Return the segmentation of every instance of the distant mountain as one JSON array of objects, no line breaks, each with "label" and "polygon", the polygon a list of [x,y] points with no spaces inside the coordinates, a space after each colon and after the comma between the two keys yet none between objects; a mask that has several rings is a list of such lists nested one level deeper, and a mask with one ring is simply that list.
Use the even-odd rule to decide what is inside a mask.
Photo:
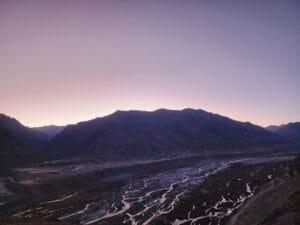
[{"label": "distant mountain", "polygon": [[279,135],[290,142],[296,143],[294,142],[300,143],[300,122],[293,122],[295,123],[284,124],[286,125],[274,126],[270,126],[266,128],[268,130]]},{"label": "distant mountain", "polygon": [[276,135],[258,126],[248,123],[239,122],[222,116],[201,110],[185,109],[181,111],[161,109],[153,112],[135,111],[118,111],[108,116],[68,126],[53,138],[49,144],[48,148],[52,153],[61,157],[90,156],[97,155],[104,158],[123,158],[142,157],[152,155],[167,155],[175,153],[182,153],[187,151],[194,152],[200,152],[206,149],[221,149],[263,146],[281,143],[281,139]]},{"label": "distant mountain", "polygon": [[279,126],[275,125],[269,125],[271,126],[267,126],[265,129],[271,132],[275,132],[279,130],[281,127],[286,126],[284,125],[277,125]]},{"label": "distant mountain", "polygon": [[48,126],[36,127],[32,128],[34,129],[41,132],[46,134],[50,137],[52,138],[53,137],[64,129],[65,126],[58,126],[54,125],[50,125]]},{"label": "distant mountain", "polygon": [[0,114],[0,169],[4,166],[14,165],[15,167],[16,164],[34,160],[34,158],[39,158],[36,154],[40,148],[45,147],[45,145],[48,141],[49,137],[43,133],[27,127],[23,125],[15,119],[7,116],[3,114]]}]

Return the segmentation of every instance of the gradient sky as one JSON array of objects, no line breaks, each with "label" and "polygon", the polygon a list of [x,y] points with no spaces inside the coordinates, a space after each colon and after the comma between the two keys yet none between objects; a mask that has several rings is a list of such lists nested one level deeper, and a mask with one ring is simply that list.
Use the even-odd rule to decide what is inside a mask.
[{"label": "gradient sky", "polygon": [[36,126],[50,124],[68,124],[108,114],[118,109],[130,109],[151,110],[159,108],[181,109],[186,107],[199,108],[225,115],[238,120],[247,121],[262,125],[277,124],[300,120],[300,1],[266,1],[262,0],[252,1],[190,1],[154,1],[128,1],[124,0],[92,1],[87,0],[79,1],[26,1],[0,0],[0,112],[13,116],[29,126]]}]

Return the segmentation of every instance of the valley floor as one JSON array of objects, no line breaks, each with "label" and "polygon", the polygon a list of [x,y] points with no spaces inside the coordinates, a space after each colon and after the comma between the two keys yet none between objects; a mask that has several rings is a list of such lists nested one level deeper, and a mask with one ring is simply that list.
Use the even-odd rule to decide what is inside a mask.
[{"label": "valley floor", "polygon": [[[277,225],[282,225],[281,220],[293,222],[298,220],[295,216],[300,211],[295,211],[299,203],[299,176],[297,172],[298,167],[293,164],[294,154],[280,154],[276,156],[270,155],[248,156],[226,156],[222,155],[210,157],[196,156],[131,165],[80,173],[71,176],[55,177],[43,182],[29,183],[23,182],[34,176],[42,177],[43,172],[32,175],[32,171],[15,170],[1,180],[3,186],[0,198],[0,219],[0,225],[29,225],[42,224],[48,225],[73,224],[98,225],[102,224],[159,225],[169,224],[176,225],[182,224],[221,225],[229,224],[234,225],[269,225],[272,220]],[[47,169],[46,173],[55,174],[55,171]],[[285,197],[279,198],[281,190]]]}]

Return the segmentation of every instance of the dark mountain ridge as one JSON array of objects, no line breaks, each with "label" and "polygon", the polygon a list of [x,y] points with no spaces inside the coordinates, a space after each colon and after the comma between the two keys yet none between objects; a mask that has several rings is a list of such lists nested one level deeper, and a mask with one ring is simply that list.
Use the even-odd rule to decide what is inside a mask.
[{"label": "dark mountain ridge", "polygon": [[17,139],[21,142],[25,144],[27,144],[34,147],[40,147],[44,145],[50,138],[49,136],[41,132],[25,126],[20,123],[19,121],[14,118],[7,116],[3,114],[0,114],[0,125],[1,127],[9,132]]},{"label": "dark mountain ridge", "polygon": [[53,138],[49,144],[48,149],[51,153],[60,157],[91,156],[97,155],[98,157],[109,158],[124,158],[141,157],[153,155],[180,153],[188,151],[198,153],[206,149],[224,149],[263,146],[283,143],[280,137],[260,127],[247,122],[239,122],[226,117],[200,110],[188,109],[180,110],[171,110],[161,109],[152,112],[138,111],[117,111],[110,115],[68,126]]},{"label": "dark mountain ridge", "polygon": [[274,133],[280,129],[282,127],[286,125],[271,125],[266,127],[265,128],[265,129],[271,132],[275,132]]},{"label": "dark mountain ridge", "polygon": [[300,143],[300,122],[292,122],[294,123],[290,123],[278,126],[270,126],[266,128],[268,130],[273,132],[274,133],[279,135],[283,138],[290,142],[295,143]]},{"label": "dark mountain ridge", "polygon": [[3,114],[0,114],[0,168],[14,166],[24,163],[33,161],[41,157],[44,153],[40,150],[45,147],[49,139],[48,136],[40,132],[27,127],[23,125],[15,119],[7,116]]}]

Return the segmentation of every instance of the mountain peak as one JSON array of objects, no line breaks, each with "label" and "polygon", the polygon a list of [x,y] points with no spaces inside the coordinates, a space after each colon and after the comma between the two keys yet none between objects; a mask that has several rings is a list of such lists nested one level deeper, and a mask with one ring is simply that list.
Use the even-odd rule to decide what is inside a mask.
[{"label": "mountain peak", "polygon": [[180,110],[159,109],[154,111],[143,111],[133,110],[123,111],[119,110],[110,115],[68,126],[56,136],[52,140],[49,147],[50,151],[55,152],[61,156],[92,155],[100,155],[104,158],[108,156],[123,157],[143,157],[148,155],[165,154],[172,154],[188,150],[196,153],[204,149],[221,149],[245,147],[250,147],[273,144],[280,142],[279,138],[275,135],[258,126],[233,120],[229,118],[201,110],[187,108]]}]

